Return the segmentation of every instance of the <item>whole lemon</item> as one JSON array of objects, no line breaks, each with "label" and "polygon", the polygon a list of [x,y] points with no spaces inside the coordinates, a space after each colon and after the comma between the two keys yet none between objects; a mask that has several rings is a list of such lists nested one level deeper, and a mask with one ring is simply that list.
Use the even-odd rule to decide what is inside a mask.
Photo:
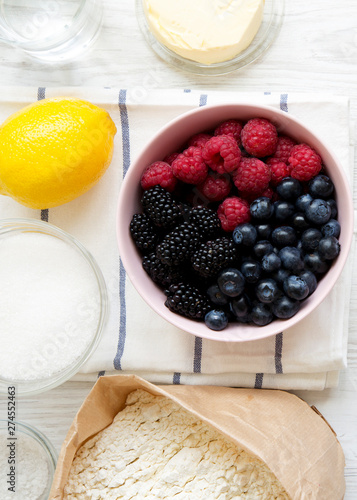
[{"label": "whole lemon", "polygon": [[27,106],[9,117],[0,127],[0,194],[7,195],[26,206],[37,209],[45,209],[66,203],[83,194],[96,184],[108,167],[112,158],[116,127],[107,111],[86,101],[74,98],[59,97],[42,100]]}]

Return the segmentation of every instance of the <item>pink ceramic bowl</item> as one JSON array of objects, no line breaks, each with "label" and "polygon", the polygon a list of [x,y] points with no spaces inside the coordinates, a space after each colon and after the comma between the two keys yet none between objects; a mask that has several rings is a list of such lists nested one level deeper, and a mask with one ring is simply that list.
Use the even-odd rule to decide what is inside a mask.
[{"label": "pink ceramic bowl", "polygon": [[[198,108],[186,113],[171,121],[158,132],[144,148],[141,153],[131,165],[124,180],[119,197],[117,217],[117,235],[120,255],[129,278],[141,296],[156,313],[177,327],[196,336],[213,340],[236,342],[256,340],[274,335],[296,324],[308,315],[323,301],[334,285],[341,273],[349,252],[353,231],[353,206],[349,185],[339,161],[323,142],[310,130],[298,120],[279,110],[263,106],[239,104],[225,104]],[[318,151],[335,186],[335,195],[338,207],[338,218],[341,224],[340,244],[342,250],[325,276],[321,279],[315,292],[303,302],[298,313],[288,320],[276,320],[262,327],[231,322],[223,331],[213,331],[202,322],[197,322],[173,313],[164,305],[165,299],[164,293],[150,278],[142,268],[141,258],[131,237],[129,227],[133,214],[142,211],[140,203],[142,192],[140,185],[141,174],[149,164],[164,157],[182,146],[188,138],[196,133],[213,128],[223,121],[232,118],[246,120],[255,117],[267,118],[272,121],[280,132],[291,136],[299,142],[305,142]]]}]

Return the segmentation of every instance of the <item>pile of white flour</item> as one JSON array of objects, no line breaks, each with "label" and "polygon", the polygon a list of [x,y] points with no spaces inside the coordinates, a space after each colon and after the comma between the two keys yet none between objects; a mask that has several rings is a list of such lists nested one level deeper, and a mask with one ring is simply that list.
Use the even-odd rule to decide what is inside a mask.
[{"label": "pile of white flour", "polygon": [[175,498],[175,500],[228,500],[232,499],[277,500],[288,500],[289,497],[277,479],[265,464],[228,441],[225,437],[171,400],[161,396],[154,396],[142,390],[136,390],[128,396],[127,405],[116,417],[112,424],[85,443],[78,451],[73,462],[65,489],[64,500],[98,500],[137,499],[148,498],[152,499]]}]

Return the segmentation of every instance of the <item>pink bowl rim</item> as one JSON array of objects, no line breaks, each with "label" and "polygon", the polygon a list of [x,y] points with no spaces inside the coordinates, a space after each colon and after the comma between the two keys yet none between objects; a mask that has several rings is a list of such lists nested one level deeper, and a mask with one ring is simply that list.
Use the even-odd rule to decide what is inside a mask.
[{"label": "pink bowl rim", "polygon": [[[246,342],[258,340],[273,336],[286,330],[297,324],[311,313],[328,295],[338,279],[346,263],[352,243],[353,231],[353,206],[352,195],[345,171],[334,153],[328,148],[320,137],[300,120],[292,115],[271,106],[250,104],[243,102],[232,102],[221,104],[213,104],[192,109],[179,115],[162,126],[143,147],[135,159],[131,162],[120,189],[117,207],[116,226],[116,232],[120,258],[128,277],[136,290],[146,303],[159,315],[174,326],[186,332],[204,339],[227,342]],[[276,118],[299,127],[304,135],[312,136],[309,142],[319,153],[325,162],[326,156],[337,168],[333,175],[339,177],[340,184],[336,189],[337,194],[341,191],[344,209],[344,219],[341,231],[343,242],[340,253],[328,272],[319,282],[318,289],[305,301],[303,306],[297,314],[288,320],[275,320],[268,325],[261,327],[236,323],[232,323],[225,329],[221,331],[210,330],[203,322],[198,322],[173,313],[164,305],[165,297],[161,289],[162,303],[158,303],[153,295],[145,292],[142,281],[150,282],[148,291],[160,288],[147,276],[138,259],[132,258],[133,252],[138,254],[130,237],[129,224],[122,221],[124,214],[128,215],[127,210],[127,201],[129,197],[127,186],[138,176],[138,169],[141,164],[140,175],[148,163],[145,159],[161,138],[175,128],[190,120],[193,116],[208,115],[217,111],[226,118],[216,120],[216,124],[226,119],[233,118],[239,118],[241,109],[245,110],[244,115],[250,117],[259,116],[269,118],[274,122]],[[204,126],[196,132],[205,130]],[[327,282],[329,286],[321,286]],[[138,275],[138,265],[141,268]],[[331,175],[329,167],[326,168]]]}]

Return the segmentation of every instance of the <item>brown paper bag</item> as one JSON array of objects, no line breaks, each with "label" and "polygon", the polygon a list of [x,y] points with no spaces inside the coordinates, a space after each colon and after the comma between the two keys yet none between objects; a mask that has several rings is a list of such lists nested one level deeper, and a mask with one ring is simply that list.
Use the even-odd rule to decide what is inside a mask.
[{"label": "brown paper bag", "polygon": [[163,395],[172,399],[204,421],[211,425],[238,445],[264,461],[280,481],[290,496],[292,500],[342,500],[345,492],[344,467],[344,453],[334,433],[324,419],[306,403],[297,397],[287,392],[275,390],[240,389],[212,386],[156,386],[134,375],[101,376],[79,410],[68,432],[61,450],[49,500],[62,500],[64,488],[74,456],[78,448],[88,439],[110,424],[117,413],[124,408],[127,395],[134,390],[141,388],[155,395]]}]

